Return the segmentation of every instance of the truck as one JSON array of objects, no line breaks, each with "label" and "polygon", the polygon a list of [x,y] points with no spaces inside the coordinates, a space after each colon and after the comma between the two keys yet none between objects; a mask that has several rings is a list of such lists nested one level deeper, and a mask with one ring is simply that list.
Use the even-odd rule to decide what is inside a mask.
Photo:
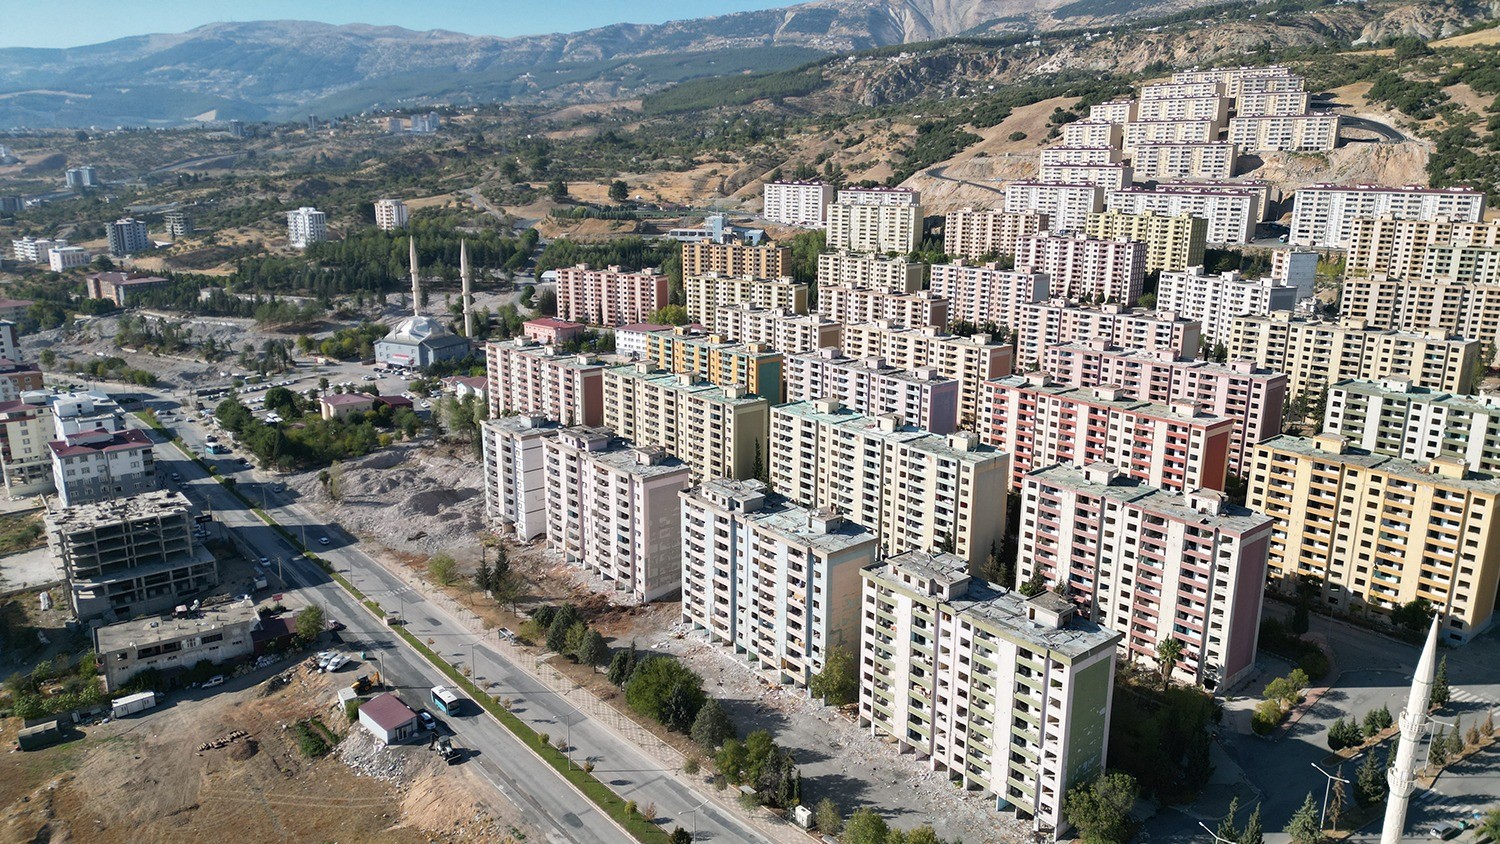
[{"label": "truck", "polygon": [[266,575],[262,573],[258,573],[255,577],[253,583],[255,589],[260,590],[268,588],[268,581]]},{"label": "truck", "polygon": [[118,719],[157,706],[157,697],[155,691],[145,691],[115,699],[112,704],[112,717]]}]

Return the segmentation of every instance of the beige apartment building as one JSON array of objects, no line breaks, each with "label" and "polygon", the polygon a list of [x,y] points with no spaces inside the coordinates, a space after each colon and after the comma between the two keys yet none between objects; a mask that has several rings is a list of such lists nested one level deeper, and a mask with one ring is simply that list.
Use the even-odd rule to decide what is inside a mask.
[{"label": "beige apartment building", "polygon": [[1500,220],[1480,222],[1466,222],[1443,219],[1400,219],[1387,215],[1357,218],[1350,225],[1350,236],[1346,258],[1347,276],[1386,275],[1394,279],[1411,280],[1428,278],[1422,274],[1428,248],[1439,246],[1500,248]]},{"label": "beige apartment building", "polygon": [[763,187],[763,217],[771,222],[792,226],[811,228],[823,228],[826,224],[826,209],[835,200],[836,188],[832,185],[816,181],[782,181],[765,183]]},{"label": "beige apartment building", "polygon": [[47,444],[55,437],[54,415],[49,393],[29,391],[12,401],[0,402],[0,468],[3,472],[5,489],[13,500],[53,491],[55,487],[52,469],[52,456]]},{"label": "beige apartment building", "polygon": [[1215,129],[1222,128],[1228,117],[1228,99],[1217,94],[1178,94],[1174,95],[1141,99],[1138,105],[1136,119],[1127,124],[1125,130],[1126,145],[1129,146],[1130,126],[1144,122],[1183,121],[1210,121],[1215,124]]},{"label": "beige apartment building", "polygon": [[1217,83],[1222,86],[1222,93],[1226,96],[1238,99],[1245,91],[1264,90],[1274,87],[1273,81],[1279,79],[1298,85],[1302,85],[1302,78],[1293,74],[1286,66],[1278,65],[1263,66],[1245,66],[1183,71],[1175,72],[1172,79],[1174,84]]},{"label": "beige apartment building", "polygon": [[779,278],[789,274],[790,248],[770,244],[753,246],[736,242],[718,243],[703,241],[681,244],[682,273],[685,277],[714,273],[722,276],[768,278]]},{"label": "beige apartment building", "polygon": [[1289,117],[1308,116],[1311,99],[1307,91],[1299,89],[1244,91],[1236,100],[1236,115],[1240,118],[1282,116]]},{"label": "beige apartment building", "polygon": [[1154,83],[1141,86],[1139,98],[1142,104],[1156,100],[1170,100],[1188,97],[1220,97],[1225,95],[1223,82],[1213,80],[1202,80],[1180,81],[1174,80],[1170,82]]},{"label": "beige apartment building", "polygon": [[803,686],[825,667],[830,651],[839,646],[857,654],[860,635],[860,571],[876,559],[879,547],[873,532],[830,511],[803,509],[769,492],[761,481],[712,479],[680,493],[682,600],[682,621],[706,632],[712,641],[730,645],[758,670],[771,674],[777,682]]},{"label": "beige apartment building", "polygon": [[846,328],[843,349],[852,358],[884,358],[891,366],[914,370],[934,367],[943,377],[957,380],[959,384],[958,428],[971,431],[978,417],[983,381],[1011,374],[1014,354],[1010,344],[993,342],[991,335],[982,333],[966,336],[949,335],[933,327],[909,328],[891,322],[870,322],[850,325]]},{"label": "beige apartment building", "polygon": [[1106,191],[1121,189],[1133,183],[1133,171],[1131,165],[1122,163],[1102,164],[1042,164],[1039,171],[1039,181],[1046,183],[1069,184],[1088,184],[1095,185]]},{"label": "beige apartment building", "polygon": [[840,346],[842,342],[843,324],[817,314],[799,314],[783,309],[762,308],[743,303],[738,305],[717,308],[712,326],[713,332],[742,343],[764,345],[784,354],[793,354],[814,351],[820,348]]},{"label": "beige apartment building", "polygon": [[508,414],[540,415],[566,425],[601,425],[603,416],[602,374],[605,367],[592,355],[557,353],[553,347],[538,345],[524,338],[509,339],[486,344],[487,394],[491,419]]},{"label": "beige apartment building", "polygon": [[829,249],[879,253],[893,252],[905,254],[914,250],[922,240],[923,216],[921,205],[891,204],[868,204],[852,202],[836,202],[827,209],[828,221],[826,245]]},{"label": "beige apartment building", "polygon": [[1475,284],[1434,281],[1404,281],[1378,275],[1347,279],[1342,289],[1342,309],[1347,319],[1364,319],[1368,325],[1416,333],[1435,333],[1475,340],[1480,344],[1479,355],[1487,365],[1494,363],[1496,348],[1500,348],[1500,284]]},{"label": "beige apartment building", "polygon": [[1341,322],[1326,322],[1295,317],[1283,310],[1267,316],[1235,317],[1229,344],[1229,358],[1247,358],[1262,366],[1288,374],[1290,396],[1321,391],[1335,382],[1350,379],[1375,380],[1391,377],[1407,378],[1420,385],[1452,392],[1469,393],[1480,345],[1479,341],[1459,339],[1443,332],[1413,333],[1371,327],[1362,319],[1346,319]]},{"label": "beige apartment building", "polygon": [[1125,308],[1117,304],[1094,306],[1081,305],[1069,299],[1055,299],[1025,307],[1017,329],[1016,372],[1037,370],[1042,364],[1048,347],[1081,344],[1093,339],[1101,339],[1116,347],[1160,351],[1185,360],[1197,358],[1201,345],[1201,324],[1168,311],[1149,311],[1139,308]]},{"label": "beige apartment building", "polygon": [[894,415],[902,424],[939,434],[947,434],[958,429],[960,386],[957,380],[945,377],[932,367],[909,370],[891,365],[881,357],[859,358],[846,357],[835,347],[805,354],[789,356],[786,361],[786,398],[790,403],[828,398],[836,400],[856,412],[867,416]]},{"label": "beige apartment building", "polygon": [[480,428],[483,445],[486,520],[498,530],[524,543],[546,534],[547,528],[545,465],[543,443],[559,431],[558,424],[539,415],[517,415],[484,421]]},{"label": "beige apartment building", "polygon": [[721,335],[695,333],[684,326],[677,326],[668,331],[647,334],[644,360],[659,369],[676,374],[689,374],[700,380],[719,386],[736,386],[774,402],[780,402],[782,396],[783,354],[763,345],[727,342]]},{"label": "beige apartment building", "polygon": [[819,286],[817,312],[825,318],[848,325],[863,322],[889,321],[911,326],[944,328],[949,324],[951,303],[947,299],[927,290],[905,294],[897,294],[874,290],[835,285]]},{"label": "beige apartment building", "polygon": [[1060,164],[1078,164],[1097,165],[1119,163],[1121,159],[1120,150],[1115,146],[1076,146],[1064,144],[1058,144],[1042,148],[1039,157],[1041,165]]},{"label": "beige apartment building", "polygon": [[717,308],[748,304],[758,307],[783,309],[798,313],[808,313],[808,287],[789,278],[770,279],[742,276],[729,277],[710,273],[699,276],[684,276],[686,310],[692,321],[705,325],[712,324]]},{"label": "beige apartment building", "polygon": [[820,286],[827,285],[842,286],[896,293],[911,293],[923,289],[925,265],[919,262],[912,262],[905,255],[893,257],[840,250],[822,252],[818,258],[817,281]]},{"label": "beige apartment building", "polygon": [[[981,266],[969,266],[962,264],[935,264],[931,266],[930,294],[949,300],[948,318],[950,322],[966,322],[976,326],[990,325],[1008,330],[1017,324],[1020,310],[1023,306],[1049,299],[1051,289],[1046,269],[1001,269],[999,264],[992,263]],[[1022,243],[1029,243],[1031,238],[1022,238]]]},{"label": "beige apartment building", "polygon": [[1123,126],[1122,141],[1122,150],[1128,155],[1141,145],[1149,143],[1205,143],[1216,140],[1222,125],[1222,120],[1173,118],[1169,119],[1139,119]]},{"label": "beige apartment building", "polygon": [[1160,143],[1141,143],[1134,148],[1132,162],[1135,179],[1143,181],[1176,178],[1203,178],[1226,179],[1234,175],[1239,151],[1237,145],[1231,142],[1207,141],[1208,142]]},{"label": "beige apartment building", "polygon": [[1165,216],[1152,213],[1130,214],[1107,211],[1088,215],[1085,231],[1090,238],[1105,240],[1127,240],[1145,244],[1144,271],[1149,272],[1162,270],[1177,271],[1202,264],[1207,237],[1207,219],[1188,214]]},{"label": "beige apartment building", "polygon": [[668,278],[651,267],[638,272],[624,272],[617,265],[601,270],[592,270],[585,263],[572,267],[558,268],[556,285],[557,315],[560,319],[594,325],[613,326],[644,322],[656,311],[668,304]]},{"label": "beige apartment building", "polygon": [[1136,119],[1138,105],[1136,100],[1132,98],[1126,98],[1092,105],[1089,109],[1088,119],[1092,121],[1102,121],[1114,123],[1124,123]]},{"label": "beige apartment building", "polygon": [[1496,511],[1500,504],[1500,484],[1491,474],[1475,473],[1465,461],[1446,457],[1416,462],[1351,447],[1343,437],[1325,433],[1311,439],[1280,436],[1259,445],[1246,505],[1275,519],[1269,562],[1270,585],[1290,594],[1306,578],[1320,584],[1322,602],[1335,611],[1378,617],[1414,600],[1426,600],[1442,615],[1446,641],[1464,644],[1491,625],[1500,577],[1500,536],[1496,536]]},{"label": "beige apartment building", "polygon": [[714,386],[697,381],[691,376],[661,372],[644,363],[607,368],[603,374],[604,426],[639,446],[658,445],[690,466],[695,478],[714,477],[748,478],[755,475],[758,452],[765,461],[768,401],[748,394],[743,388]]},{"label": "beige apartment building", "polygon": [[937,435],[901,426],[893,416],[866,417],[830,399],[782,405],[772,409],[769,466],[773,488],[804,507],[831,508],[876,532],[884,555],[947,547],[977,569],[1004,537],[1005,495],[1010,475],[1010,455],[981,444],[973,433]]},{"label": "beige apartment building", "polygon": [[[1303,152],[1332,150],[1336,147],[1341,126],[1341,116],[1334,113],[1298,113],[1235,117],[1229,120],[1228,140],[1246,152],[1283,151]],[[1264,98],[1295,96],[1291,94],[1263,94]]]},{"label": "beige apartment building", "polygon": [[1066,123],[1061,127],[1062,145],[1067,147],[1120,148],[1122,133],[1121,124],[1107,120],[1093,118]]},{"label": "beige apartment building", "polygon": [[1152,213],[1172,217],[1186,214],[1203,218],[1207,221],[1206,240],[1210,243],[1243,244],[1251,241],[1263,204],[1260,192],[1254,189],[1225,186],[1210,187],[1178,185],[1160,185],[1153,190],[1140,187],[1133,187],[1109,193],[1104,203],[1109,211],[1124,214]]},{"label": "beige apartment building", "polygon": [[973,259],[1014,253],[1017,239],[1047,229],[1050,223],[1047,215],[1040,213],[1015,213],[998,210],[978,210],[967,208],[947,214],[944,226],[944,250],[949,256]]}]

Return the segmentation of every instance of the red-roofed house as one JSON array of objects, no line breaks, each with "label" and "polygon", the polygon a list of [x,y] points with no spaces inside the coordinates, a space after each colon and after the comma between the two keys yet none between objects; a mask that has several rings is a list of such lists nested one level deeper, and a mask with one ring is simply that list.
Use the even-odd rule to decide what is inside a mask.
[{"label": "red-roofed house", "polygon": [[372,397],[374,402],[386,405],[394,410],[402,408],[414,409],[414,404],[412,400],[404,396],[398,395],[383,395]]},{"label": "red-roofed house", "polygon": [[43,389],[42,373],[36,365],[16,362],[4,357],[0,357],[0,401],[9,401],[17,399],[22,392]]},{"label": "red-roofed house", "polygon": [[444,385],[460,400],[469,396],[477,396],[481,402],[487,402],[488,388],[488,378],[481,376],[454,376],[443,379]]},{"label": "red-roofed house", "polygon": [[558,345],[580,336],[587,329],[584,324],[551,317],[542,317],[524,322],[523,331],[525,336],[546,345]]},{"label": "red-roofed house", "polygon": [[93,274],[87,278],[87,294],[89,298],[111,300],[117,307],[124,308],[133,305],[132,296],[137,296],[144,291],[165,286],[171,282],[164,278],[126,272],[112,271]]},{"label": "red-roofed house", "polygon": [[404,741],[416,734],[419,728],[417,714],[398,697],[392,693],[384,693],[373,698],[360,707],[358,717],[360,723],[376,737],[388,744]]},{"label": "red-roofed house", "polygon": [[53,476],[61,504],[66,507],[114,498],[128,497],[159,488],[151,441],[144,432],[134,429],[114,432],[98,429],[71,434],[65,439],[47,443],[52,455]]},{"label": "red-roofed house", "polygon": [[325,420],[341,418],[357,413],[366,412],[373,409],[375,397],[365,393],[324,394],[320,399],[321,417]]}]

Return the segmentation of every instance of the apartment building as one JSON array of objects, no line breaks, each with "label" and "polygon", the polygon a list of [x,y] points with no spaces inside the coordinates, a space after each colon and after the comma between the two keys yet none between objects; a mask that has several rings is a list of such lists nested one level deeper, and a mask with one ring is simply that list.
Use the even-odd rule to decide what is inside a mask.
[{"label": "apartment building", "polygon": [[1500,284],[1472,284],[1437,281],[1403,281],[1379,275],[1347,279],[1342,290],[1342,311],[1346,318],[1364,320],[1367,325],[1417,333],[1435,333],[1475,340],[1480,343],[1480,357],[1490,354],[1490,360],[1482,361],[1487,365],[1493,363],[1495,348],[1500,348]]},{"label": "apartment building", "polygon": [[867,417],[831,399],[785,404],[772,408],[769,465],[772,487],[801,506],[832,509],[876,532],[882,553],[889,556],[912,550],[949,549],[976,570],[1004,537],[1005,493],[1010,475],[1010,455],[984,445],[973,433],[933,434],[900,425],[894,416]]},{"label": "apartment building", "polygon": [[1234,143],[1211,140],[1206,142],[1145,142],[1137,144],[1133,149],[1132,165],[1135,178],[1142,181],[1175,178],[1202,178],[1225,179],[1234,176],[1240,148]]},{"label": "apartment building", "polygon": [[1500,247],[1469,245],[1435,244],[1426,248],[1419,273],[1421,279],[1444,282],[1486,285],[1500,284]]},{"label": "apartment building", "polygon": [[1041,367],[1047,347],[1081,344],[1095,338],[1107,341],[1112,346],[1130,349],[1159,350],[1185,360],[1195,359],[1201,346],[1201,324],[1168,311],[1152,311],[1124,308],[1117,304],[1090,306],[1060,298],[1022,308],[1022,319],[1017,328],[1016,372],[1025,372]]},{"label": "apartment building", "polygon": [[908,328],[891,322],[870,322],[850,325],[846,328],[843,349],[852,358],[881,358],[894,367],[913,370],[932,368],[945,377],[959,382],[958,427],[969,431],[978,418],[983,381],[1012,373],[1013,350],[1009,344],[993,342],[991,335],[983,333],[961,336],[946,334],[935,328]]},{"label": "apartment building", "polygon": [[893,415],[903,424],[938,434],[946,434],[958,429],[960,386],[956,379],[944,377],[936,368],[930,367],[910,370],[896,367],[879,357],[859,358],[846,357],[835,347],[805,354],[789,356],[786,363],[786,399],[792,403],[828,398],[834,399],[855,412],[868,416]]},{"label": "apartment building", "polygon": [[1271,277],[1280,280],[1297,289],[1299,299],[1310,298],[1315,295],[1316,281],[1319,253],[1311,250],[1277,249],[1271,253]]},{"label": "apartment building", "polygon": [[42,238],[28,236],[11,241],[11,253],[14,260],[24,263],[41,264],[48,263],[51,251],[56,248],[67,247],[67,240]]},{"label": "apartment building", "polygon": [[743,276],[734,277],[707,274],[700,276],[684,276],[684,282],[687,313],[693,321],[705,325],[712,324],[716,309],[744,303],[763,308],[778,308],[800,313],[808,313],[808,287],[789,278],[767,279]]},{"label": "apartment building", "polygon": [[1143,106],[1147,102],[1162,100],[1173,100],[1185,98],[1204,98],[1224,96],[1224,86],[1222,82],[1207,80],[1174,82],[1169,82],[1149,84],[1141,86],[1139,98]]},{"label": "apartment building", "polygon": [[979,790],[993,798],[997,809],[1011,807],[1056,839],[1069,827],[1061,808],[1068,790],[1105,769],[1118,634],[1081,618],[1068,603],[1049,592],[1030,598],[971,577],[964,561],[948,554],[912,551],[864,568],[859,719],[875,735],[886,735],[959,783],[965,791]]},{"label": "apartment building", "polygon": [[993,255],[1014,254],[1016,241],[1019,237],[1035,234],[1049,227],[1048,216],[1040,213],[1014,213],[998,210],[976,210],[971,207],[948,213],[944,225],[944,251],[951,257],[978,259]]},{"label": "apartment building", "polygon": [[560,353],[552,347],[539,345],[524,337],[486,344],[487,393],[491,419],[508,414],[540,415],[566,426],[602,424],[603,418],[603,365],[593,355]]},{"label": "apartment building", "polygon": [[1486,205],[1485,193],[1466,186],[1435,188],[1411,185],[1400,187],[1367,184],[1341,185],[1323,183],[1297,189],[1288,239],[1292,245],[1332,248],[1348,248],[1352,240],[1356,220],[1388,217],[1393,220],[1447,220],[1472,223],[1482,220]]},{"label": "apartment building", "polygon": [[753,246],[736,242],[718,243],[704,241],[681,244],[682,271],[684,276],[714,273],[725,276],[752,276],[758,278],[781,278],[790,272],[790,248],[770,244]]},{"label": "apartment building", "polygon": [[557,316],[561,319],[595,325],[614,326],[642,322],[668,303],[668,278],[653,268],[647,268],[639,272],[624,272],[618,265],[594,271],[585,264],[556,269]]},{"label": "apartment building", "polygon": [[1076,606],[1080,614],[1124,635],[1119,647],[1129,660],[1157,664],[1157,647],[1170,638],[1184,646],[1173,675],[1182,681],[1213,688],[1232,685],[1254,668],[1273,519],[1225,502],[1223,493],[1194,489],[1174,493],[1150,485],[1105,462],[1079,466],[1053,466],[1028,473],[1023,480],[1018,576],[1022,581],[1038,575]]},{"label": "apartment building", "polygon": [[826,247],[830,249],[880,253],[893,252],[905,254],[914,250],[921,240],[923,231],[923,216],[921,205],[899,204],[874,204],[852,202],[836,202],[828,207]]},{"label": "apartment building", "polygon": [[1496,510],[1500,505],[1500,484],[1492,475],[1473,472],[1465,461],[1446,457],[1416,462],[1351,447],[1343,437],[1325,433],[1313,438],[1280,436],[1259,445],[1246,504],[1275,519],[1268,566],[1271,587],[1290,593],[1309,578],[1321,586],[1320,600],[1334,610],[1379,618],[1418,598],[1429,602],[1443,617],[1445,640],[1462,645],[1491,625],[1500,577],[1500,537],[1496,537]]},{"label": "apartment building", "polygon": [[0,465],[6,491],[12,500],[54,491],[51,452],[47,444],[55,438],[53,412],[49,393],[29,392],[12,401],[0,402]]},{"label": "apartment building", "polygon": [[1267,368],[1287,373],[1289,394],[1295,397],[1305,392],[1315,393],[1336,382],[1349,379],[1376,380],[1391,377],[1407,378],[1422,386],[1459,393],[1470,392],[1480,341],[1459,339],[1444,332],[1412,333],[1373,327],[1358,319],[1329,322],[1294,317],[1283,310],[1267,316],[1241,316],[1234,319],[1229,345],[1229,358],[1247,358]]},{"label": "apartment building", "polygon": [[886,205],[910,207],[916,207],[921,205],[920,192],[914,189],[895,187],[872,186],[870,187],[846,187],[838,190],[836,202],[847,204],[874,205]]},{"label": "apartment building", "polygon": [[[1337,145],[1342,117],[1337,113],[1309,112],[1292,114],[1273,114],[1253,116],[1240,115],[1229,120],[1228,140],[1248,152],[1279,151],[1325,151],[1334,149]],[[1258,95],[1263,98],[1281,98],[1295,95],[1284,93]]]},{"label": "apartment building", "polygon": [[[1020,307],[1051,298],[1049,277],[1045,268],[1002,269],[996,262],[980,266],[968,266],[961,264],[936,264],[931,266],[930,293],[949,300],[948,318],[952,322],[966,322],[976,326],[990,325],[1007,329],[1018,323]],[[1029,237],[1021,239],[1020,243],[1031,243]],[[1028,255],[1039,251],[1033,246]]]},{"label": "apartment building", "polygon": [[311,244],[327,241],[327,219],[326,214],[313,207],[304,206],[286,213],[289,245],[294,248],[304,248]]},{"label": "apartment building", "polygon": [[538,415],[517,415],[484,421],[481,426],[483,446],[486,518],[497,530],[525,543],[545,534],[547,522],[545,471],[543,443],[559,431],[557,423]]},{"label": "apartment building", "polygon": [[409,209],[403,201],[394,199],[379,199],[374,204],[374,217],[377,228],[383,231],[392,231],[405,228],[409,220]]},{"label": "apartment building", "polygon": [[1251,242],[1260,211],[1259,195],[1253,190],[1228,187],[1207,188],[1171,185],[1160,185],[1155,189],[1132,187],[1110,193],[1104,200],[1108,211],[1125,214],[1153,213],[1168,217],[1186,214],[1203,218],[1208,222],[1205,236],[1208,243],[1242,244]]},{"label": "apartment building", "polygon": [[584,337],[589,328],[585,324],[551,317],[540,317],[522,322],[522,336],[543,345],[560,346]]},{"label": "apartment building", "polygon": [[69,587],[71,607],[81,621],[104,617],[135,617],[158,613],[204,595],[220,582],[215,557],[193,539],[193,508],[184,495],[176,491],[154,490],[97,502],[67,504],[44,515],[50,548],[62,565]]},{"label": "apartment building", "polygon": [[1294,90],[1262,90],[1242,92],[1235,102],[1236,115],[1241,118],[1284,116],[1292,117],[1331,116],[1337,115],[1309,115],[1310,94],[1301,88]]},{"label": "apartment building", "polygon": [[1179,94],[1177,95],[1141,99],[1138,105],[1137,118],[1125,127],[1125,135],[1127,146],[1130,138],[1130,125],[1141,123],[1176,121],[1180,122],[1199,121],[1211,121],[1215,130],[1222,128],[1228,117],[1229,100],[1217,94]]},{"label": "apartment building", "polygon": [[647,338],[652,333],[672,330],[675,326],[665,324],[647,323],[639,323],[625,326],[619,326],[614,329],[615,353],[622,358],[637,360],[644,358],[646,350]]},{"label": "apartment building", "polygon": [[[20,363],[0,355],[0,403],[17,399],[24,393],[42,389],[44,385],[41,371],[35,364]],[[0,322],[0,327],[14,324]]]},{"label": "apartment building", "polygon": [[62,507],[68,507],[129,497],[158,489],[158,481],[151,441],[143,431],[132,429],[118,432],[95,430],[81,432],[47,443],[51,453],[53,481]]},{"label": "apartment building", "polygon": [[122,218],[113,222],[105,224],[107,242],[110,255],[117,258],[124,257],[153,249],[153,243],[149,237],[145,221],[129,218]]},{"label": "apartment building", "polygon": [[761,344],[728,342],[722,335],[693,333],[690,329],[679,326],[669,331],[648,334],[644,359],[656,368],[676,374],[690,374],[697,380],[720,386],[735,386],[775,403],[782,401],[783,354]]},{"label": "apartment building", "polygon": [[639,446],[659,446],[688,464],[697,480],[707,477],[749,478],[764,470],[769,402],[762,398],[751,396],[739,387],[720,387],[695,381],[692,376],[660,372],[644,362],[608,368],[604,374],[605,426]]},{"label": "apartment building", "polygon": [[819,285],[835,285],[897,293],[913,293],[923,288],[925,266],[919,262],[913,262],[904,256],[888,257],[883,255],[856,253],[846,250],[825,251],[818,256],[817,280]]},{"label": "apartment building", "polygon": [[1136,119],[1137,111],[1137,101],[1133,99],[1120,99],[1090,106],[1087,120],[1115,123],[1126,123]]},{"label": "apartment building", "polygon": [[1180,270],[1203,263],[1207,231],[1207,220],[1187,214],[1169,217],[1151,213],[1139,214],[1127,214],[1108,211],[1089,215],[1085,227],[1088,237],[1103,240],[1125,240],[1145,244],[1144,272]]},{"label": "apartment building", "polygon": [[1043,233],[1018,239],[1014,266],[1020,270],[1046,274],[1051,295],[1074,297],[1133,305],[1143,291],[1147,248],[1146,244],[1134,241],[1099,239],[1085,236]]},{"label": "apartment building", "polygon": [[680,591],[682,566],[681,524],[678,492],[690,486],[689,466],[657,447],[629,447],[619,441],[609,429],[568,427],[542,440],[547,542],[551,549],[636,603],[644,603],[672,595]]},{"label": "apartment building", "polygon": [[717,308],[712,326],[714,333],[747,344],[757,344],[768,347],[784,354],[794,354],[814,351],[820,348],[841,346],[843,327],[842,323],[828,319],[819,314],[798,314],[782,309],[759,308],[746,303],[733,306]]},{"label": "apartment building", "polygon": [[1336,382],[1329,389],[1322,432],[1343,437],[1355,448],[1421,463],[1443,458],[1463,461],[1473,471],[1495,475],[1500,468],[1500,400],[1493,394],[1459,395],[1412,384],[1406,379],[1384,379],[1376,381],[1352,380]]},{"label": "apartment building", "polygon": [[1428,249],[1437,246],[1500,248],[1500,220],[1476,222],[1455,221],[1447,219],[1400,219],[1387,214],[1381,216],[1356,218],[1350,222],[1350,235],[1346,257],[1346,272],[1349,277],[1384,274],[1396,279],[1421,279]]},{"label": "apartment building", "polygon": [[763,208],[762,215],[767,221],[784,225],[808,228],[823,228],[826,224],[826,208],[834,201],[836,189],[831,185],[815,181],[782,181],[765,183],[763,187]]},{"label": "apartment building", "polygon": [[911,326],[944,328],[949,324],[951,303],[946,298],[936,295],[930,290],[904,294],[887,293],[882,291],[830,285],[819,287],[817,312],[824,317],[848,325],[861,322],[889,321]]},{"label": "apartment building", "polygon": [[191,669],[206,661],[218,665],[252,656],[256,645],[254,634],[262,628],[262,619],[254,602],[248,598],[233,602],[206,606],[197,610],[160,616],[147,616],[95,627],[91,631],[105,692],[121,691],[133,677],[147,670],[168,671]]},{"label": "apartment building", "polygon": [[1250,360],[1235,360],[1223,365],[1204,360],[1181,360],[1169,352],[1116,348],[1099,339],[1083,344],[1048,347],[1041,370],[1063,383],[1084,387],[1115,386],[1134,398],[1161,404],[1195,403],[1209,413],[1232,420],[1228,470],[1243,477],[1251,467],[1254,445],[1280,432],[1287,392],[1287,377],[1281,373],[1256,367]]},{"label": "apartment building", "polygon": [[1023,180],[1010,183],[1005,188],[1004,211],[1011,213],[1032,213],[1045,215],[1052,229],[1060,231],[1082,230],[1089,214],[1103,209],[1104,190],[1095,184],[1068,184]]},{"label": "apartment building", "polygon": [[1114,385],[1085,387],[1063,384],[1045,373],[1031,373],[987,381],[978,431],[985,442],[1011,455],[1012,487],[1019,489],[1027,472],[1059,463],[1108,463],[1151,485],[1177,491],[1225,488],[1233,420],[1210,413],[1196,402],[1156,403],[1135,398],[1132,392]]},{"label": "apartment building", "polygon": [[1105,120],[1085,119],[1064,124],[1061,128],[1062,145],[1069,147],[1105,147],[1119,149],[1121,144],[1122,130],[1121,124]]},{"label": "apartment building", "polygon": [[832,511],[805,509],[769,492],[760,480],[712,479],[680,493],[682,621],[707,632],[710,640],[732,646],[754,668],[772,675],[779,682],[803,686],[825,667],[831,649],[839,646],[858,652],[860,571],[878,557],[876,534]]},{"label": "apartment building", "polygon": [[1274,87],[1273,80],[1284,79],[1300,85],[1303,79],[1291,73],[1285,65],[1270,65],[1270,66],[1219,68],[1200,70],[1179,71],[1173,74],[1173,83],[1180,84],[1207,83],[1219,83],[1225,96],[1238,99],[1245,91],[1262,90]]},{"label": "apartment building", "polygon": [[1114,146],[1072,146],[1065,144],[1059,144],[1042,148],[1040,152],[1040,162],[1041,166],[1063,164],[1101,165],[1117,163],[1121,160],[1120,150]]},{"label": "apartment building", "polygon": [[1293,311],[1298,297],[1298,289],[1276,278],[1249,279],[1244,277],[1236,270],[1219,273],[1206,273],[1200,264],[1181,271],[1163,271],[1158,281],[1157,306],[1202,323],[1204,339],[1213,344],[1229,344],[1235,318],[1241,316],[1265,316],[1277,311]]},{"label": "apartment building", "polygon": [[1254,200],[1250,210],[1252,222],[1261,222],[1270,220],[1276,204],[1282,199],[1282,193],[1279,187],[1273,183],[1262,179],[1241,178],[1226,180],[1203,179],[1195,180],[1175,180],[1158,186],[1164,190],[1193,190],[1214,192],[1225,191],[1233,191],[1249,193]]},{"label": "apartment building", "polygon": [[1213,119],[1141,119],[1123,126],[1122,149],[1128,156],[1140,145],[1150,143],[1205,143],[1217,140],[1222,123]]},{"label": "apartment building", "polygon": [[92,256],[85,248],[76,246],[55,246],[48,252],[48,267],[53,272],[64,272],[70,269],[86,266],[92,261]]},{"label": "apartment building", "polygon": [[1046,183],[1071,184],[1093,184],[1106,191],[1117,190],[1132,184],[1133,176],[1132,166],[1126,164],[1115,163],[1098,165],[1092,164],[1042,164],[1039,173],[1039,181]]},{"label": "apartment building", "polygon": [[1233,95],[1237,102],[1249,99],[1252,95],[1267,92],[1292,91],[1305,91],[1305,78],[1288,73],[1283,75],[1256,76],[1244,78],[1240,84],[1238,92]]},{"label": "apartment building", "polygon": [[87,297],[93,299],[107,299],[121,309],[138,305],[140,295],[148,291],[159,289],[169,286],[171,282],[165,278],[126,271],[105,271],[89,275],[85,280]]}]

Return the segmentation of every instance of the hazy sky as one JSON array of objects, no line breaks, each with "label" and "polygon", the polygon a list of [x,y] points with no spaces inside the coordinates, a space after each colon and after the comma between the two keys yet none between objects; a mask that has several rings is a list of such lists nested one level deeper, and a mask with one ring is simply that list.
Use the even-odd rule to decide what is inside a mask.
[{"label": "hazy sky", "polygon": [[209,22],[284,19],[402,26],[414,30],[443,29],[473,34],[508,36],[580,30],[620,22],[651,23],[791,5],[797,0],[695,0],[691,3],[654,0],[398,0],[188,0],[152,0],[148,2],[109,0],[62,0],[50,3],[3,0],[0,4],[0,47],[68,47],[101,42],[129,35],[184,31]]}]

